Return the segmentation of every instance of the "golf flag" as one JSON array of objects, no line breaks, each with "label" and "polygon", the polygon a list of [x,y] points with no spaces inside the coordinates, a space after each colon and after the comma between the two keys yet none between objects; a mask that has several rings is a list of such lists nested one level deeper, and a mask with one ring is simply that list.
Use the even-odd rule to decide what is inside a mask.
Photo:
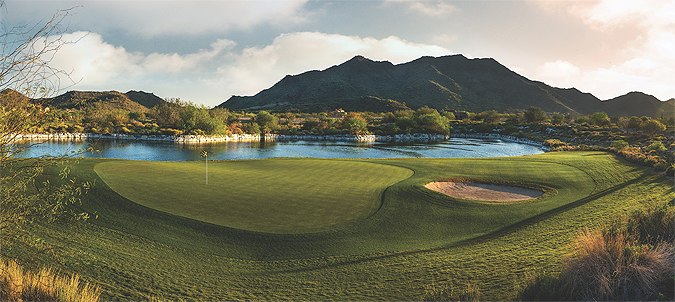
[{"label": "golf flag", "polygon": [[207,155],[207,151],[203,150],[205,151],[201,151],[200,156],[204,158],[205,158],[206,172],[206,185],[208,185],[208,168]]}]

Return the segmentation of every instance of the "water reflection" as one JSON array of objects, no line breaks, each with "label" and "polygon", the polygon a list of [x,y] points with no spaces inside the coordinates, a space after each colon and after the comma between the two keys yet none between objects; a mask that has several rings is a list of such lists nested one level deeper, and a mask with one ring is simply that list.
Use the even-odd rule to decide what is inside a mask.
[{"label": "water reflection", "polygon": [[387,158],[420,157],[438,158],[443,157],[499,157],[529,155],[543,153],[539,147],[502,141],[497,139],[476,139],[454,138],[444,142],[423,144],[419,143],[410,144],[375,142],[341,142],[319,141],[287,141],[223,142],[203,144],[178,144],[158,142],[143,142],[127,140],[110,140],[106,139],[73,141],[50,141],[41,143],[18,155],[25,157],[35,157],[45,155],[65,154],[75,150],[91,148],[96,152],[86,152],[85,157],[94,157],[159,161],[188,161],[201,160],[200,151],[207,150],[210,160],[243,159],[259,159],[277,157],[355,158]]}]

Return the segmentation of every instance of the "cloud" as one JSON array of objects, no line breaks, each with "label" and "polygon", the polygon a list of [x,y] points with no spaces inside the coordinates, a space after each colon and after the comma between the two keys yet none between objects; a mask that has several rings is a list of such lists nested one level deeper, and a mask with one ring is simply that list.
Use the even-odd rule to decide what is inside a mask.
[{"label": "cloud", "polygon": [[143,59],[142,66],[147,70],[151,72],[164,72],[176,74],[189,71],[197,71],[206,64],[212,63],[221,53],[234,47],[236,43],[230,40],[224,39],[220,39],[211,44],[211,50],[201,50],[195,53],[184,55],[180,55],[176,53],[170,54],[152,53]]},{"label": "cloud", "polygon": [[416,11],[423,14],[427,15],[436,16],[446,15],[453,12],[457,11],[459,9],[457,7],[446,2],[442,1],[430,1],[408,0],[385,0],[385,4],[392,3],[404,3],[408,4],[408,9],[412,11]]},{"label": "cloud", "polygon": [[[65,41],[77,41],[76,43],[64,45],[54,56],[50,64],[53,68],[70,73],[70,77],[79,85],[88,86],[93,86],[104,85],[114,79],[136,75],[142,73],[142,68],[137,64],[144,58],[140,55],[127,52],[123,47],[118,47],[105,43],[100,35],[95,33],[75,32],[70,34],[66,34],[61,38]],[[53,39],[56,37],[50,37],[47,39]]]},{"label": "cloud", "polygon": [[[306,13],[303,8],[309,0],[212,0],[154,1],[150,0],[140,1],[116,1],[82,0],[75,3],[78,7],[71,12],[77,16],[70,19],[71,26],[97,32],[125,32],[146,37],[173,35],[195,35],[211,33],[221,33],[233,30],[249,29],[258,25],[267,23],[275,25],[288,26],[306,21]],[[11,10],[11,19],[22,22],[35,20],[36,16],[46,17],[72,3],[61,1],[10,1],[7,8]]]},{"label": "cloud", "polygon": [[54,67],[72,72],[73,78],[80,81],[70,89],[81,90],[142,90],[152,92],[163,97],[178,97],[211,106],[217,105],[234,95],[252,95],[271,86],[288,74],[298,74],[309,70],[324,69],[343,62],[358,54],[374,60],[386,60],[396,64],[406,62],[427,55],[438,56],[451,54],[449,50],[438,46],[414,43],[392,36],[382,39],[313,32],[302,32],[283,34],[276,37],[270,45],[235,50],[233,41],[221,39],[211,44],[209,49],[203,49],[190,54],[132,53],[123,48],[106,43],[100,34],[78,32],[64,38],[84,37],[77,43],[64,46],[54,57],[51,63]]},{"label": "cloud", "polygon": [[460,38],[459,37],[458,35],[453,35],[441,34],[439,35],[435,35],[432,37],[432,41],[435,43],[442,44],[446,44],[446,45],[456,41]]},{"label": "cloud", "polygon": [[225,84],[233,94],[252,95],[263,89],[267,88],[288,74],[297,74],[309,70],[324,69],[343,62],[359,54],[374,60],[386,60],[396,64],[412,60],[425,55],[439,56],[450,54],[449,50],[438,46],[412,43],[393,36],[383,39],[368,38],[312,32],[300,32],[281,35],[274,39],[273,44],[263,47],[253,47],[244,49],[240,54],[233,54],[234,63],[219,68],[220,78],[225,80]]},{"label": "cloud", "polygon": [[675,69],[663,65],[649,59],[637,58],[613,66],[585,70],[568,62],[560,60],[553,62],[547,62],[538,68],[537,79],[555,87],[575,87],[581,90],[593,93],[596,97],[605,100],[633,91],[642,91],[656,96],[662,100],[668,99],[667,95],[672,92],[672,83],[675,78]]},{"label": "cloud", "polygon": [[[675,0],[649,0],[641,1],[619,0],[603,0],[588,2],[546,1],[540,2],[545,9],[550,10],[566,11],[581,20],[591,29],[610,35],[625,35],[632,32],[634,36],[627,36],[629,43],[621,49],[615,50],[620,62],[605,66],[590,68],[581,68],[562,60],[544,63],[537,71],[541,79],[548,83],[565,87],[573,86],[590,92],[602,99],[612,98],[631,91],[640,91],[651,94],[662,100],[675,97],[675,86],[669,83],[675,83],[675,10]],[[625,28],[634,29],[629,31]]]},{"label": "cloud", "polygon": [[547,62],[539,68],[540,75],[547,77],[562,78],[566,77],[575,76],[579,74],[579,67],[575,66],[567,61],[558,60],[554,62]]}]

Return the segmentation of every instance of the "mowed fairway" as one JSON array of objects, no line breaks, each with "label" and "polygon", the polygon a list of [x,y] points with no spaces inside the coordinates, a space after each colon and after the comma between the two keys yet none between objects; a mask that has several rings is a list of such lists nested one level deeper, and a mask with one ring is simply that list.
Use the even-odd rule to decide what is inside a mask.
[{"label": "mowed fairway", "polygon": [[[604,152],[558,152],[511,158],[440,158],[347,160],[333,159],[279,159],[209,162],[209,186],[203,185],[204,162],[158,163],[104,159],[83,159],[71,168],[74,176],[97,183],[82,199],[82,209],[97,217],[75,227],[50,223],[29,225],[31,234],[51,247],[49,254],[39,247],[19,246],[1,249],[6,257],[23,259],[26,263],[42,263],[67,273],[76,272],[87,282],[95,282],[103,288],[103,300],[117,301],[166,300],[236,301],[267,300],[319,301],[330,300],[418,300],[430,289],[464,290],[471,286],[480,288],[483,300],[512,300],[534,274],[560,272],[562,258],[571,251],[573,239],[580,231],[602,225],[614,216],[649,206],[675,202],[674,182]],[[218,204],[212,196],[228,203],[225,212],[236,206],[261,220],[270,219],[284,223],[273,210],[261,218],[270,201],[296,203],[299,210],[331,200],[331,193],[313,198],[331,189],[339,202],[349,202],[345,188],[349,187],[375,198],[355,205],[365,208],[344,218],[342,226],[324,224],[334,213],[316,214],[313,231],[318,224],[331,230],[289,234],[251,231],[208,223],[183,217],[200,203]],[[554,194],[534,201],[500,203],[456,199],[425,188],[425,183],[452,177],[537,184],[555,190]],[[138,187],[138,196],[163,194],[164,198],[150,198],[160,202],[175,198],[180,216],[141,205],[120,188],[112,188],[101,168],[109,169],[123,186]],[[61,180],[53,168],[47,176],[55,183]],[[258,221],[239,221],[250,229]],[[241,202],[251,198],[250,209]]]},{"label": "mowed fairway", "polygon": [[354,161],[311,159],[277,159],[273,160],[217,161],[208,163],[208,186],[205,178],[206,168],[204,162],[176,162],[108,161],[96,165],[95,170],[104,182],[119,194],[139,204],[161,211],[219,225],[246,230],[273,233],[300,233],[321,231],[345,226],[364,219],[376,212],[381,204],[383,191],[393,184],[409,177],[413,174],[412,170],[399,167]]}]

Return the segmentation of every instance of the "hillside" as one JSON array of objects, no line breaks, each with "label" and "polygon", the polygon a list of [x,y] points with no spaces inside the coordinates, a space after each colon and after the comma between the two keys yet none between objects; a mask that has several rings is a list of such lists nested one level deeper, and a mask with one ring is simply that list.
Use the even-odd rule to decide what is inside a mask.
[{"label": "hillside", "polygon": [[[589,93],[584,93],[574,88],[565,89],[552,87],[544,83],[530,80],[512,71],[493,59],[468,59],[460,54],[441,57],[423,57],[410,62],[396,65],[385,61],[373,61],[361,56],[357,56],[343,63],[321,71],[310,71],[294,76],[288,75],[271,87],[253,96],[233,96],[225,102],[217,106],[236,110],[257,109],[282,109],[297,108],[301,110],[342,108],[346,110],[366,110],[359,100],[367,99],[369,108],[376,107],[377,111],[388,111],[382,100],[387,100],[390,105],[394,102],[415,109],[424,106],[440,109],[455,109],[479,112],[487,110],[510,111],[520,110],[535,106],[549,112],[590,114],[607,108],[617,115],[633,115],[632,111],[622,110],[622,103],[612,99],[604,102]],[[642,102],[654,102],[640,97],[626,101],[639,107]],[[658,111],[652,112],[643,107],[644,116],[661,116]]]},{"label": "hillside", "polygon": [[670,117],[675,116],[675,99],[671,99],[665,102],[660,101],[656,97],[640,92],[630,92],[630,93],[608,100],[601,102],[600,111],[604,111],[610,116],[635,116]]},{"label": "hillside", "polygon": [[5,102],[9,102],[16,101],[23,102],[28,100],[29,98],[15,90],[7,88],[1,91],[0,92],[0,101],[2,101],[5,106]]},{"label": "hillside", "polygon": [[81,109],[90,106],[95,103],[100,102],[110,109],[121,109],[140,112],[145,111],[163,101],[162,99],[151,93],[132,91],[126,93],[122,93],[115,91],[97,92],[99,91],[70,91],[52,98],[37,99],[33,101],[39,104],[60,109]]}]

